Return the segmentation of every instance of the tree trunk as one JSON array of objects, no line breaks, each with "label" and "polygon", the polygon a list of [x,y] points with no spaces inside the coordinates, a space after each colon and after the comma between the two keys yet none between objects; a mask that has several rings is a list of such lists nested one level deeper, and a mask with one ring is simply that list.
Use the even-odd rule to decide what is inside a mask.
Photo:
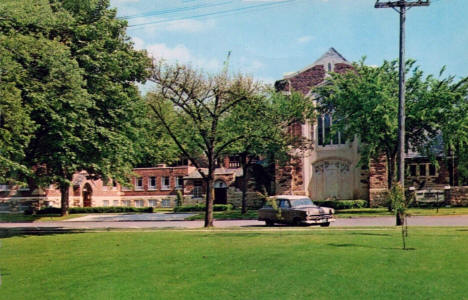
[{"label": "tree trunk", "polygon": [[402,226],[403,224],[404,218],[404,214],[400,212],[397,212],[396,215],[396,226]]},{"label": "tree trunk", "polygon": [[214,191],[214,179],[211,171],[209,171],[210,173],[206,181],[206,193],[205,214],[205,220],[204,227],[213,227],[213,213]]},{"label": "tree trunk", "polygon": [[[396,167],[396,154],[387,154],[387,158],[388,178],[388,190],[390,191],[395,181]],[[388,201],[387,206],[388,204],[388,211],[393,211],[393,207],[391,201]]]},{"label": "tree trunk", "polygon": [[242,154],[241,157],[240,161],[243,172],[242,183],[242,195],[241,210],[241,214],[245,214],[247,211],[247,203],[246,199],[247,189],[248,175],[248,171],[247,158],[245,154]]},{"label": "tree trunk", "polygon": [[69,203],[69,184],[60,184],[61,202],[61,215],[64,216],[68,215]]}]

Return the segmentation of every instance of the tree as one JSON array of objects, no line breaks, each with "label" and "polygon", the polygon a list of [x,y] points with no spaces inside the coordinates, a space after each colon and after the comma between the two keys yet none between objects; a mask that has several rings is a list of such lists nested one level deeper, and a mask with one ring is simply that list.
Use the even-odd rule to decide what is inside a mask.
[{"label": "tree", "polygon": [[[343,74],[333,73],[326,84],[315,89],[319,99],[319,110],[333,113],[334,117],[333,132],[341,131],[344,135],[350,137],[357,136],[360,140],[361,164],[367,164],[370,158],[376,158],[383,154],[386,158],[388,167],[388,184],[390,189],[396,179],[396,166],[398,127],[398,66],[397,61],[390,62],[386,61],[379,67],[366,66],[363,61],[353,64],[353,70]],[[406,128],[407,134],[407,142],[414,146],[420,145],[426,141],[426,136],[420,133],[425,131],[427,123],[420,123],[420,118],[416,113],[421,95],[427,94],[427,84],[422,77],[422,73],[415,65],[415,61],[408,60],[406,73],[411,73],[407,80],[407,112],[408,120]]]},{"label": "tree", "polygon": [[410,120],[421,125],[423,124],[424,132],[419,133],[420,136],[428,137],[428,141],[421,150],[429,156],[435,156],[431,152],[434,142],[440,143],[439,135],[443,143],[443,147],[449,171],[451,185],[457,185],[455,173],[455,166],[458,166],[459,175],[458,179],[465,182],[468,177],[468,166],[465,158],[468,154],[468,76],[457,81],[454,76],[449,76],[442,78],[445,68],[442,68],[438,79],[432,76],[428,76],[425,81],[425,92],[420,94],[419,101],[413,104],[412,110],[414,114]]},{"label": "tree", "polygon": [[116,11],[109,9],[109,1],[98,0],[80,1],[65,0],[59,1],[8,1],[0,7],[0,21],[3,45],[13,54],[12,59],[23,68],[25,76],[11,79],[10,83],[21,91],[22,104],[29,109],[29,116],[36,126],[21,163],[33,172],[26,174],[30,186],[46,186],[54,182],[59,186],[61,193],[62,213],[66,214],[68,210],[68,192],[74,172],[86,170],[91,178],[106,178],[111,177],[123,181],[137,158],[137,142],[141,135],[141,112],[145,104],[139,96],[135,81],[144,81],[149,63],[145,53],[134,50],[125,33],[126,22],[116,19]]},{"label": "tree", "polygon": [[[225,72],[212,76],[207,75],[197,71],[188,66],[178,65],[171,66],[158,61],[154,66],[151,80],[157,84],[150,105],[155,115],[161,122],[184,156],[189,159],[201,175],[206,185],[205,227],[213,226],[214,174],[216,163],[227,147],[243,138],[243,133],[229,134],[220,130],[222,124],[227,115],[238,106],[246,104],[251,96],[258,90],[259,85],[249,78],[240,75],[232,77]],[[168,118],[165,114],[165,106],[168,102],[173,105],[176,118]],[[201,166],[198,159],[202,154],[206,160],[208,166],[206,172]]]},{"label": "tree", "polygon": [[222,131],[227,134],[242,135],[242,139],[240,139],[226,148],[226,153],[229,154],[239,155],[240,161],[240,166],[243,171],[241,188],[242,192],[242,203],[241,210],[243,214],[247,212],[246,197],[250,170],[253,166],[254,159],[261,156],[268,159],[273,163],[287,160],[292,154],[291,147],[298,148],[304,145],[307,141],[300,137],[293,135],[289,129],[295,122],[303,122],[307,119],[313,119],[314,110],[313,103],[310,99],[305,98],[302,94],[294,92],[290,95],[286,95],[269,90],[265,93],[257,93],[249,96],[248,105],[240,105],[235,107],[222,124]]}]

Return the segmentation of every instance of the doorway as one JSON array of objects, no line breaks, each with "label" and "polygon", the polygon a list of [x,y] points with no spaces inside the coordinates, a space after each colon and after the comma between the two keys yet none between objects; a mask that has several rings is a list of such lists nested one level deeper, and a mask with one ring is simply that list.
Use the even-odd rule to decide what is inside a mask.
[{"label": "doorway", "polygon": [[217,180],[216,182],[215,180],[214,187],[215,195],[214,204],[227,204],[227,186],[225,182],[221,180]]},{"label": "doorway", "polygon": [[83,188],[82,194],[83,200],[83,206],[86,207],[91,207],[92,205],[92,195],[93,191],[90,184],[88,183],[86,183]]}]

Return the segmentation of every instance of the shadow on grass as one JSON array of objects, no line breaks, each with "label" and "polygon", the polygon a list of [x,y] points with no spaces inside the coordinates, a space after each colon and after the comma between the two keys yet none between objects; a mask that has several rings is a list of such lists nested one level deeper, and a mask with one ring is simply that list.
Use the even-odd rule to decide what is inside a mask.
[{"label": "shadow on grass", "polygon": [[407,248],[405,249],[397,247],[382,247],[367,245],[362,245],[350,243],[336,244],[338,243],[330,243],[326,245],[339,248],[364,248],[373,249],[392,250],[417,250],[414,248]]},{"label": "shadow on grass", "polygon": [[355,235],[372,236],[391,236],[390,234],[382,233],[368,233],[362,232],[364,233],[358,232],[353,232],[350,234]]},{"label": "shadow on grass", "polygon": [[0,238],[18,237],[35,236],[53,235],[60,234],[69,234],[84,233],[87,231],[83,229],[75,229],[59,227],[36,228],[26,227],[18,227],[14,228],[0,228]]}]

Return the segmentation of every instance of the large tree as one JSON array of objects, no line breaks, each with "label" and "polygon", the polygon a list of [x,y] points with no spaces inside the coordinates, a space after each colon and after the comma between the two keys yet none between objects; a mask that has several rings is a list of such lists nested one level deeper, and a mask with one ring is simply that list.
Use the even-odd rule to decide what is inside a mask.
[{"label": "large tree", "polygon": [[[206,196],[205,227],[213,227],[214,176],[217,160],[221,158],[225,149],[237,141],[243,139],[243,133],[229,134],[221,130],[221,125],[225,119],[236,107],[246,104],[254,93],[258,90],[259,85],[249,78],[238,76],[231,77],[225,72],[212,76],[197,71],[188,66],[178,65],[172,66],[159,62],[154,65],[151,80],[157,84],[150,104],[156,116],[161,122],[184,156],[189,159],[201,175],[206,185]],[[168,101],[173,105],[176,118],[168,118],[164,112]],[[200,165],[199,159],[202,154],[206,160],[207,164],[206,170]]]},{"label": "large tree", "polygon": [[221,130],[227,134],[236,135],[242,135],[242,139],[240,139],[226,148],[225,153],[233,155],[238,155],[240,164],[243,171],[241,187],[242,193],[242,202],[241,209],[242,213],[246,213],[247,209],[247,204],[246,197],[250,171],[254,165],[255,158],[261,157],[269,164],[281,163],[287,161],[293,153],[290,147],[299,148],[304,146],[309,142],[302,137],[292,134],[290,129],[295,123],[303,122],[307,119],[313,119],[314,111],[313,102],[299,93],[295,92],[289,95],[268,90],[262,93],[256,93],[250,96],[247,105],[240,105],[234,108],[222,124]]},{"label": "large tree", "polygon": [[22,104],[29,109],[29,116],[36,126],[21,164],[34,171],[28,177],[29,184],[43,186],[53,183],[58,184],[62,195],[62,213],[68,213],[68,192],[74,172],[85,169],[92,178],[105,178],[111,177],[123,180],[137,158],[136,143],[141,135],[141,113],[144,109],[144,103],[139,96],[135,81],[144,81],[150,61],[144,52],[135,51],[125,32],[126,22],[117,19],[115,10],[109,9],[109,1],[101,0],[75,1],[71,0],[51,1],[20,1],[8,0],[0,5],[0,27],[3,44],[12,55],[12,59],[22,67],[26,76],[13,79],[9,82],[21,91]]},{"label": "large tree", "polygon": [[[363,59],[360,63],[355,63],[352,70],[343,74],[333,73],[326,83],[313,91],[318,95],[319,109],[323,112],[333,113],[335,121],[332,130],[335,132],[340,131],[346,136],[356,136],[360,139],[361,163],[367,164],[370,158],[377,158],[384,153],[388,166],[388,184],[390,188],[395,181],[397,149],[398,125],[398,66],[397,61],[386,61],[380,66],[366,66]],[[423,133],[431,127],[425,122],[421,122],[422,115],[418,113],[420,98],[428,94],[428,85],[421,72],[415,65],[415,61],[409,60],[407,64],[407,112],[408,120],[406,128],[408,144],[414,146],[422,145],[427,142],[428,136]]]}]

